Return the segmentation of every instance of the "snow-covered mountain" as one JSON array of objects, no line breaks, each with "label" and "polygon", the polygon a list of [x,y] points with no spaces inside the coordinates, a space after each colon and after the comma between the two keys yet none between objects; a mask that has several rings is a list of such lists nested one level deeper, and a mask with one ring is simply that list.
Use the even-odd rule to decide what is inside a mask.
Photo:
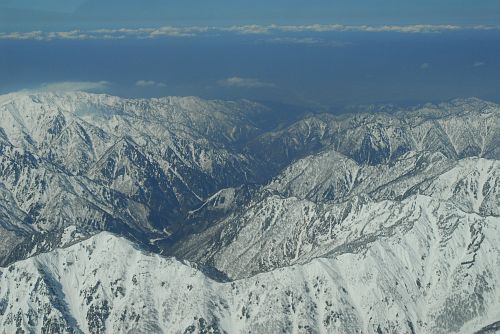
[{"label": "snow-covered mountain", "polygon": [[[18,262],[0,271],[0,323],[7,334],[22,330],[40,333],[270,333],[286,332],[307,333],[448,333],[453,332],[472,333],[498,320],[499,282],[498,240],[500,236],[498,223],[491,220],[473,223],[468,216],[464,218],[468,224],[458,224],[454,228],[443,226],[433,216],[389,237],[380,237],[360,252],[348,252],[334,257],[311,260],[308,264],[290,266],[236,281],[227,281],[205,268],[144,252],[128,241],[105,232],[69,247]],[[427,205],[426,198],[417,199],[420,205]]]},{"label": "snow-covered mountain", "polygon": [[221,188],[240,185],[247,182],[257,182],[266,177],[261,165],[248,155],[236,150],[249,138],[253,138],[263,132],[257,126],[270,111],[265,107],[249,101],[231,102],[207,101],[192,97],[143,100],[130,100],[104,95],[81,93],[18,93],[0,97],[0,180],[20,210],[25,212],[36,231],[61,235],[66,227],[76,226],[82,233],[92,233],[97,230],[108,230],[127,235],[142,241],[170,234],[189,211],[202,205],[203,201]]},{"label": "snow-covered mountain", "polygon": [[474,98],[402,110],[361,112],[340,115],[310,114],[292,122],[283,121],[284,113],[251,101],[209,101],[193,97],[173,97],[135,100],[87,93],[19,93],[0,96],[0,266],[0,328],[6,333],[21,331],[39,333],[413,333],[488,332],[500,319],[500,177],[500,106]]},{"label": "snow-covered mountain", "polygon": [[[362,252],[371,243],[381,238],[403,233],[419,224],[428,225],[430,220],[445,223],[444,228],[453,230],[458,222],[472,226],[482,225],[491,220],[492,224],[500,222],[498,211],[500,195],[499,162],[478,158],[468,158],[450,166],[448,161],[439,165],[435,156],[428,157],[427,162],[435,160],[439,174],[428,166],[423,168],[425,157],[405,157],[395,162],[390,176],[382,169],[374,172],[372,166],[346,171],[332,163],[330,154],[323,154],[298,161],[252,198],[250,202],[201,233],[195,234],[184,240],[176,247],[176,254],[194,261],[210,264],[236,279],[298,263],[305,263],[314,258],[335,256],[347,252]],[[318,168],[318,164],[322,165],[321,170],[329,169],[328,181],[332,181],[333,187],[322,178],[315,179],[321,172],[312,172],[310,178],[305,179],[292,173],[298,170],[309,172],[308,167]],[[345,196],[332,201],[328,196],[334,191]],[[283,180],[294,179],[293,187],[282,187]],[[441,231],[441,235],[448,235],[450,231]],[[342,160],[334,154],[336,162]]]},{"label": "snow-covered mountain", "polygon": [[385,112],[357,113],[338,116],[328,114],[310,115],[280,131],[266,133],[248,144],[260,158],[283,168],[292,161],[329,147],[351,158],[359,163],[375,165],[388,162],[410,151],[421,151],[440,152],[447,157],[455,159],[473,156],[497,159],[500,155],[500,121],[498,105],[473,98],[463,99],[437,105],[429,104],[421,107],[389,113]]}]

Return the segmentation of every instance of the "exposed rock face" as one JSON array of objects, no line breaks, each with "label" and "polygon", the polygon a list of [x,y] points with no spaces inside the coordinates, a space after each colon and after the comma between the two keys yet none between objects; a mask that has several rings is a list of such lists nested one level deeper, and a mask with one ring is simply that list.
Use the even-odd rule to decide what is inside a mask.
[{"label": "exposed rock face", "polygon": [[[68,227],[75,225],[82,234],[89,235],[103,229],[126,235],[147,243],[150,239],[168,235],[178,228],[189,210],[198,208],[206,198],[223,188],[260,181],[265,173],[259,163],[253,163],[252,158],[237,150],[245,141],[262,133],[253,120],[269,112],[266,107],[247,101],[235,102],[207,101],[192,97],[180,98],[175,97],[149,100],[128,100],[110,96],[81,93],[51,93],[29,94],[19,93],[0,97],[0,181],[20,211],[24,212],[35,230],[57,237]],[[26,249],[43,246],[24,245]],[[21,254],[13,259],[25,256]]]}]

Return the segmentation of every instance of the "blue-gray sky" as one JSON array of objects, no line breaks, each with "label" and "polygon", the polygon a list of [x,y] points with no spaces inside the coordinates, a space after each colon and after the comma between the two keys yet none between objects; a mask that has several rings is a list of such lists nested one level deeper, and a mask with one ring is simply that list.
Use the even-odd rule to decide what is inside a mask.
[{"label": "blue-gray sky", "polygon": [[390,102],[411,104],[473,96],[500,102],[500,30],[483,30],[465,31],[461,30],[440,33],[363,32],[359,31],[250,34],[222,33],[218,35],[182,37],[103,39],[0,40],[0,94],[24,89],[67,90],[82,90],[104,92],[119,96],[140,97],[175,95],[194,95],[208,98],[270,100],[279,102],[328,107],[337,105],[383,103]]},{"label": "blue-gray sky", "polygon": [[240,24],[293,24],[316,23],[363,24],[456,24],[465,25],[488,24],[500,24],[500,4],[498,0],[321,0],[144,0],[0,0],[0,31],[54,30],[123,27],[146,27],[168,25],[217,25]]},{"label": "blue-gray sky", "polygon": [[174,95],[197,95],[209,98],[244,98],[327,107],[350,104],[397,102],[403,103],[437,101],[471,96],[500,101],[500,0],[267,0],[0,0],[0,94],[23,89],[98,91],[122,96],[143,97]]}]

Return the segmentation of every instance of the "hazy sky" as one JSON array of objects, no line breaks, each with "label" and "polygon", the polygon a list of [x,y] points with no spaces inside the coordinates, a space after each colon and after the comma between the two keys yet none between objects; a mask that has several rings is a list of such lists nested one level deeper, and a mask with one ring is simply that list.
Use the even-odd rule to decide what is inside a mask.
[{"label": "hazy sky", "polygon": [[105,92],[122,96],[145,97],[171,95],[197,95],[209,98],[246,98],[327,107],[347,104],[397,102],[407,103],[445,100],[471,96],[500,101],[500,0],[207,0],[0,0],[0,94],[23,89],[59,90],[63,89]]},{"label": "hazy sky", "polygon": [[498,0],[342,0],[165,0],[0,0],[0,31],[82,29],[104,27],[130,27],[168,25],[209,25],[288,23],[392,24],[500,24],[500,4]]},{"label": "hazy sky", "polygon": [[406,103],[436,101],[473,96],[500,102],[500,31],[490,31],[463,31],[436,33],[352,32],[249,34],[225,34],[210,36],[148,38],[142,39],[131,38],[107,40],[0,40],[0,94],[27,88],[58,89],[74,89],[104,92],[120,96],[143,97],[174,95],[195,95],[204,97],[229,99],[244,98],[313,105],[365,104],[391,102]]}]

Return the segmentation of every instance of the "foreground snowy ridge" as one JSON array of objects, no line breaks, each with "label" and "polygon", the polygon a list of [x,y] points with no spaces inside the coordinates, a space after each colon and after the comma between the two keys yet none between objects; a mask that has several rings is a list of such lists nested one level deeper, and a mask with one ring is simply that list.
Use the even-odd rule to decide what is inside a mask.
[{"label": "foreground snowy ridge", "polygon": [[295,115],[284,121],[284,113],[250,101],[208,101],[193,97],[138,100],[83,93],[20,93],[0,97],[0,265],[0,333],[453,333],[489,333],[500,326],[500,106],[474,98],[394,112],[355,113],[338,116],[327,114]]},{"label": "foreground snowy ridge", "polygon": [[[305,265],[297,265],[226,283],[208,276],[188,263],[143,252],[129,241],[105,232],[70,247],[24,260],[0,271],[0,317],[3,328],[8,333],[21,329],[43,333],[192,333],[196,332],[259,333],[293,332],[342,333],[386,332],[399,333],[471,333],[499,319],[499,288],[500,266],[498,254],[498,240],[500,236],[499,222],[492,219],[475,222],[475,217],[466,214],[456,226],[443,226],[431,216],[406,231],[400,231],[390,238],[380,238],[361,253],[346,253],[334,258],[316,259]],[[416,205],[429,206],[429,198],[420,197],[415,199]]]}]

